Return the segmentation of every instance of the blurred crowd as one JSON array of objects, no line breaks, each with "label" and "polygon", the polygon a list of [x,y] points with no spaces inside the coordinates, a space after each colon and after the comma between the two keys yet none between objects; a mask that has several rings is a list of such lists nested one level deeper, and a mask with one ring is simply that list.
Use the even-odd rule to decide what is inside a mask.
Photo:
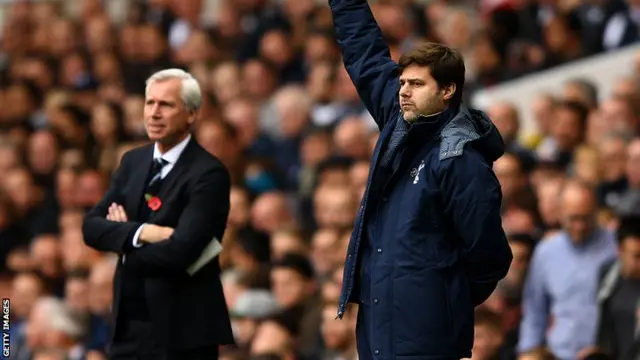
[{"label": "blurred crowd", "polygon": [[[325,0],[214,0],[215,13],[205,13],[205,0],[127,1],[126,17],[119,22],[110,17],[101,0],[76,0],[80,11],[75,18],[65,15],[61,1],[14,1],[8,8],[1,34],[0,71],[0,294],[11,299],[11,357],[19,360],[103,359],[109,339],[112,280],[116,258],[84,246],[81,229],[83,214],[101,198],[123,153],[146,142],[142,122],[145,77],[160,69],[177,66],[188,70],[198,79],[206,97],[194,133],[201,145],[224,162],[232,174],[231,210],[220,261],[226,299],[232,315],[237,347],[223,349],[221,359],[293,359],[355,360],[355,307],[341,321],[335,320],[344,257],[353,221],[367,180],[370,155],[378,133],[344,69],[334,37],[330,11]],[[608,352],[610,359],[639,359],[640,346],[632,331],[640,325],[640,219],[640,61],[605,99],[591,83],[578,78],[567,82],[558,96],[541,93],[529,105],[539,131],[534,134],[521,134],[518,110],[510,103],[494,103],[485,109],[500,130],[509,150],[494,166],[504,193],[504,223],[514,255],[512,267],[489,300],[477,309],[474,360],[515,359],[520,351],[526,359],[580,359]],[[421,40],[439,41],[459,49],[467,62],[467,98],[479,89],[590,55],[620,48],[638,40],[640,0],[569,0],[379,0],[371,5],[395,57]],[[569,178],[582,184],[563,192]]]}]

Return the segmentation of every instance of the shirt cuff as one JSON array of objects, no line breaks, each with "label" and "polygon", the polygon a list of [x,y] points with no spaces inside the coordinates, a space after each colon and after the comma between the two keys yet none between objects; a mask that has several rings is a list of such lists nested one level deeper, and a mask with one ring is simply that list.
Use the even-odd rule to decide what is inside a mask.
[{"label": "shirt cuff", "polygon": [[139,242],[139,237],[143,228],[146,225],[144,224],[140,226],[135,233],[132,240],[132,243],[135,248],[139,248],[143,246],[143,243]]}]

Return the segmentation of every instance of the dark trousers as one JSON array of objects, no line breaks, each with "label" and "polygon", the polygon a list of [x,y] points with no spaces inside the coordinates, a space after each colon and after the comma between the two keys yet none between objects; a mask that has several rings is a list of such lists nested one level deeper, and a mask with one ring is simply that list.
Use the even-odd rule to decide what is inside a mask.
[{"label": "dark trousers", "polygon": [[152,327],[151,323],[145,321],[125,320],[123,324],[118,324],[119,329],[110,348],[109,355],[110,360],[205,360],[218,359],[218,346],[183,350],[168,350],[160,345],[154,338],[152,334]]}]

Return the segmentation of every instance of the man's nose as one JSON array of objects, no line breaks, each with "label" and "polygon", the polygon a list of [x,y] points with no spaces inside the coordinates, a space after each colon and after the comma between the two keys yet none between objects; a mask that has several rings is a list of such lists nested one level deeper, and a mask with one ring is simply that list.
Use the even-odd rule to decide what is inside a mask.
[{"label": "man's nose", "polygon": [[405,84],[406,85],[401,85],[399,92],[400,96],[405,97],[409,97],[410,95],[410,93],[407,85]]}]

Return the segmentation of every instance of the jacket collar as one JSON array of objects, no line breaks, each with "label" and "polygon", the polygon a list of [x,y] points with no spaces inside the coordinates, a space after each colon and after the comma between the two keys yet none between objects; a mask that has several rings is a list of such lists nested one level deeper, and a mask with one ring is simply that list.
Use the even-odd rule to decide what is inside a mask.
[{"label": "jacket collar", "polygon": [[440,133],[441,129],[452,120],[458,111],[458,106],[452,106],[439,113],[427,116],[421,115],[411,124],[408,137],[408,146],[418,142],[421,144],[428,140],[435,138]]},{"label": "jacket collar", "polygon": [[165,160],[170,164],[175,165],[183,152],[186,148],[190,141],[192,137],[190,133],[187,137],[168,151],[163,154],[160,152],[159,145],[155,142],[154,147],[153,159],[161,158]]}]

